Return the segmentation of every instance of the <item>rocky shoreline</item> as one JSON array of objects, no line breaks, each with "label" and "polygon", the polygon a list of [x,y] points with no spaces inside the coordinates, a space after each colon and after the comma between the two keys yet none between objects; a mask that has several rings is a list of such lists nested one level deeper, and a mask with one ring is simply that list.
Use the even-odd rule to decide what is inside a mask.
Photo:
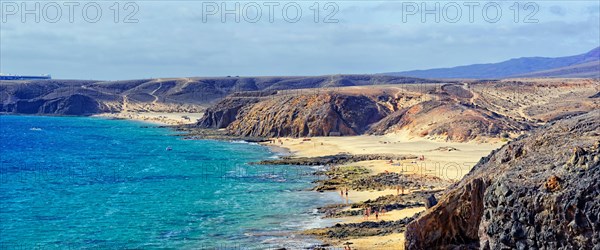
[{"label": "rocky shoreline", "polygon": [[257,142],[255,143],[264,142],[268,142],[269,138],[263,137],[241,136],[233,135],[224,130],[196,128],[189,125],[180,125],[178,126],[160,126],[163,127],[170,128],[183,133],[176,135],[184,138],[182,139],[195,140],[199,140],[203,139],[214,140],[232,141],[236,141]]},{"label": "rocky shoreline", "polygon": [[283,157],[279,159],[269,160],[265,160],[257,162],[250,164],[265,165],[306,165],[310,166],[325,165],[338,165],[362,161],[381,160],[395,161],[411,159],[416,159],[419,157],[412,155],[407,155],[375,154],[361,154],[357,155],[349,154],[339,154],[335,155],[332,155],[316,157],[297,157],[289,156]]}]

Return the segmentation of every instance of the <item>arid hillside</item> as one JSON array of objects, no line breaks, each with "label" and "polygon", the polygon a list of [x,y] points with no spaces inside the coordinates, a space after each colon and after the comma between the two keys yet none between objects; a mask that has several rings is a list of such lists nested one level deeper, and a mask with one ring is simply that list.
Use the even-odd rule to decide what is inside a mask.
[{"label": "arid hillside", "polygon": [[314,90],[279,91],[250,95],[233,95],[208,108],[203,118],[199,120],[198,126],[204,128],[225,129],[231,134],[240,136],[287,137],[373,134],[380,135],[390,133],[407,132],[414,136],[445,140],[460,141],[489,138],[515,137],[531,128],[568,115],[586,112],[598,107],[599,100],[593,96],[598,93],[599,82],[592,80],[525,80],[514,80],[441,84],[437,83],[329,88]]},{"label": "arid hillside", "polygon": [[328,76],[292,77],[228,77],[194,78],[145,79],[139,80],[117,81],[56,80],[14,81],[0,81],[0,112],[27,114],[84,115],[110,112],[183,112],[190,113],[203,111],[205,107],[231,94],[249,91],[275,91],[280,90],[388,84],[423,83],[432,81],[414,78],[377,75],[326,75]]}]

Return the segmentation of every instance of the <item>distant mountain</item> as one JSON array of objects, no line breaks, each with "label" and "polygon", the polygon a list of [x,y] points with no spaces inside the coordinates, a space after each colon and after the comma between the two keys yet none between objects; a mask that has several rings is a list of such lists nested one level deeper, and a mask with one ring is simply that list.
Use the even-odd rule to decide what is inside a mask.
[{"label": "distant mountain", "polygon": [[573,78],[600,78],[600,60],[596,60],[574,65],[546,70],[533,72],[520,75],[516,75],[516,77],[550,77]]},{"label": "distant mountain", "polygon": [[484,64],[477,64],[447,68],[385,73],[387,75],[432,78],[470,78],[481,79],[486,78],[490,79],[499,78],[524,77],[600,77],[600,46],[588,52],[583,54],[571,56],[554,58],[540,57],[526,57],[508,60],[503,62]]}]

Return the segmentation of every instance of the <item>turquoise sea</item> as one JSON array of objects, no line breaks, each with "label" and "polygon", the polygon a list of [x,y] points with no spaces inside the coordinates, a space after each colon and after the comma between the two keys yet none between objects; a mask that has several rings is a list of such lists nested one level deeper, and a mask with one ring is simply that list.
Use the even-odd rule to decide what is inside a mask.
[{"label": "turquoise sea", "polygon": [[231,249],[300,248],[316,243],[313,239],[297,236],[294,231],[318,226],[323,223],[314,210],[317,206],[339,201],[336,194],[304,191],[312,186],[314,168],[298,166],[260,166],[247,163],[276,156],[265,147],[242,142],[228,142],[205,140],[184,140],[171,130],[133,121],[77,117],[0,116],[0,249],[199,249],[208,248]]}]

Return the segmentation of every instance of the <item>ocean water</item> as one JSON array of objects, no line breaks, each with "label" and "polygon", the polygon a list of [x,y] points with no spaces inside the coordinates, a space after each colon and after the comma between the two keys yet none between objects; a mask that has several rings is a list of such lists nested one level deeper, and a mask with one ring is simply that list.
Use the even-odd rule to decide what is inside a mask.
[{"label": "ocean water", "polygon": [[171,130],[132,121],[77,117],[0,116],[0,248],[5,249],[91,249],[197,249],[208,248],[231,249],[263,249],[273,247],[301,248],[316,243],[313,239],[302,237],[292,232],[324,224],[313,209],[318,206],[337,201],[336,194],[304,191],[312,185],[314,169],[300,166],[259,166],[246,163],[275,156],[266,148],[258,145],[205,140],[184,140]]}]

